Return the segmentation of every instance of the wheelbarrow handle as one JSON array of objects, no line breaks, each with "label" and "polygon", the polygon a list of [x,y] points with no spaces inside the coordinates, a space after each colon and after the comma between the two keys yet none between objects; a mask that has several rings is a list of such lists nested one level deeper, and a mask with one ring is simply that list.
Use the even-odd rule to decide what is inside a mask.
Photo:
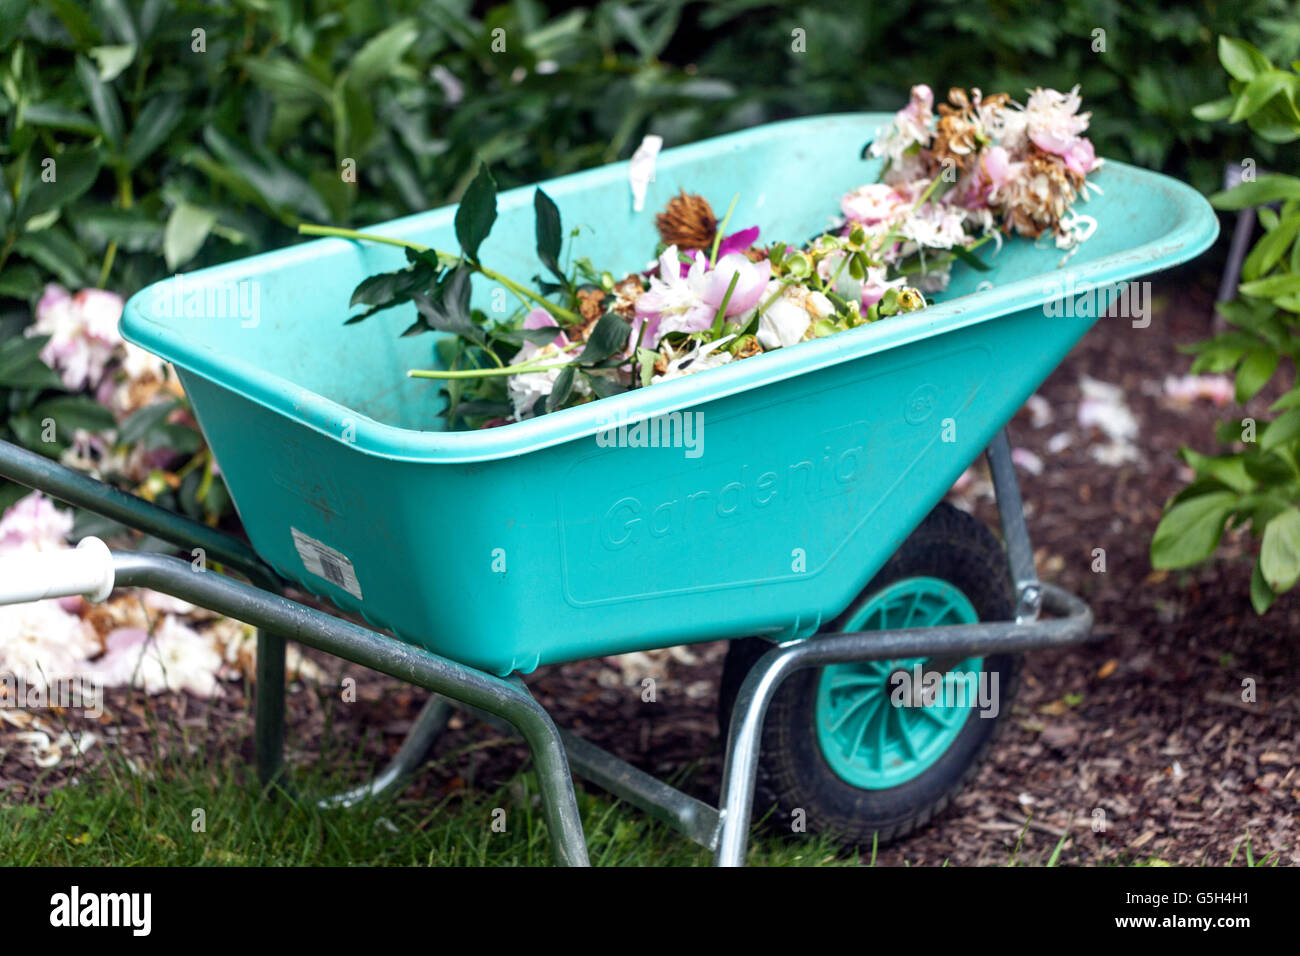
[{"label": "wheelbarrow handle", "polygon": [[94,602],[102,601],[113,591],[115,576],[113,558],[107,544],[94,536],[82,539],[77,548],[48,552],[37,551],[12,553],[0,559],[0,605],[24,603],[46,599],[80,595]]}]

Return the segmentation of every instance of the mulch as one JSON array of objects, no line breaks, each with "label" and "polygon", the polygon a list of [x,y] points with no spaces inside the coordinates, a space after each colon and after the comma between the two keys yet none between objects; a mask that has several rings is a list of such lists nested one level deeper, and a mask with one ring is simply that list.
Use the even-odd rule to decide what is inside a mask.
[{"label": "mulch", "polygon": [[[1241,413],[1235,406],[1176,405],[1162,393],[1165,375],[1185,373],[1191,362],[1176,347],[1206,335],[1213,303],[1209,277],[1180,273],[1156,281],[1157,313],[1149,328],[1134,330],[1126,320],[1102,319],[1040,389],[1054,420],[1037,428],[1024,413],[1011,425],[1012,443],[1038,454],[1045,466],[1040,474],[1020,474],[1040,575],[1082,595],[1093,606],[1100,640],[1081,648],[1029,655],[1018,700],[996,747],[976,778],[932,825],[878,854],[882,864],[949,865],[1005,864],[1017,845],[1023,862],[1042,862],[1067,834],[1059,861],[1079,865],[1156,860],[1178,865],[1224,865],[1247,836],[1256,859],[1275,851],[1283,865],[1300,863],[1300,691],[1300,596],[1287,594],[1262,618],[1249,607],[1249,542],[1232,536],[1213,562],[1184,573],[1152,573],[1147,550],[1164,502],[1188,477],[1177,451],[1182,444],[1213,452],[1213,423]],[[606,659],[545,668],[528,678],[530,686],[558,723],[706,799],[714,800],[721,769],[715,691],[727,645],[714,643],[616,666]],[[395,751],[423,699],[409,687],[310,652],[333,676],[357,678],[357,702],[343,703],[336,682],[292,686],[289,759],[309,763],[327,730],[377,762]],[[99,732],[112,727],[111,746],[146,767],[164,752],[203,741],[211,754],[251,760],[247,688],[233,682],[215,702],[113,690]],[[504,784],[526,759],[523,748],[458,715],[427,768],[407,792],[410,799],[432,799]],[[1098,464],[1089,453],[1098,436],[1086,434],[1075,421],[1083,375],[1121,386],[1139,425],[1140,460],[1115,467]],[[69,762],[42,775],[0,724],[0,789],[9,788],[7,802],[65,784],[83,771]],[[996,528],[992,498],[976,495],[975,512]],[[640,677],[656,676],[656,701],[642,702]],[[1063,432],[1074,435],[1070,447],[1049,452],[1049,440]],[[1105,571],[1093,571],[1096,548],[1105,549]],[[1243,700],[1243,689],[1253,684],[1254,702]],[[1249,407],[1262,414],[1269,395]]]}]

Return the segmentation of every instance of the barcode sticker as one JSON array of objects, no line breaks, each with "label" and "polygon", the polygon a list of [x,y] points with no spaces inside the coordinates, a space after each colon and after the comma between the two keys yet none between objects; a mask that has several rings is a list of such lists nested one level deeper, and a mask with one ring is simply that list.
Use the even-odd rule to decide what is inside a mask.
[{"label": "barcode sticker", "polygon": [[311,573],[345,590],[359,600],[362,600],[362,592],[352,562],[347,556],[333,548],[291,527],[291,532],[295,546],[306,569]]}]

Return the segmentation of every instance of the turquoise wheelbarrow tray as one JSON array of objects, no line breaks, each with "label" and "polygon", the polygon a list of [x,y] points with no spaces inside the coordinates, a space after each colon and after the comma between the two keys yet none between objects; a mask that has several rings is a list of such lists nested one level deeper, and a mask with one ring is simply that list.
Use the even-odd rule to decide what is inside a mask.
[{"label": "turquoise wheelbarrow tray", "polygon": [[[586,861],[568,767],[681,829],[727,864],[742,863],[767,709],[785,714],[782,686],[797,671],[822,676],[810,713],[828,785],[875,799],[918,785],[964,742],[974,718],[962,711],[920,731],[917,711],[900,716],[863,707],[864,665],[885,676],[918,659],[945,673],[976,671],[1026,650],[1086,640],[1092,616],[1081,600],[1037,579],[1004,426],[1099,315],[1074,303],[1198,255],[1217,236],[1217,220],[1201,196],[1173,179],[1111,162],[1094,177],[1103,192],[1080,209],[1098,220],[1097,234],[1068,257],[1054,247],[1013,239],[990,257],[991,273],[959,268],[948,291],[926,310],[531,420],[471,433],[441,430],[439,388],[403,374],[435,363],[431,336],[399,337],[410,318],[397,308],[357,326],[343,326],[350,289],[369,273],[401,264],[397,249],[325,238],[161,282],[132,297],[121,320],[124,337],[173,363],[225,478],[252,548],[8,445],[0,448],[0,474],[208,555],[249,578],[247,584],[160,555],[113,554],[117,584],[150,586],[258,626],[258,762],[264,781],[281,779],[284,639],[298,640],[436,692],[392,765],[372,783],[324,802],[343,806],[395,787],[420,764],[445,721],[450,699],[518,729],[533,752],[558,861]],[[715,639],[732,639],[738,662],[723,696],[730,719],[722,796],[717,809],[686,796],[554,726],[516,675],[552,663]],[[888,115],[854,113],[777,123],[662,153],[645,205],[652,211],[683,187],[718,201],[739,193],[733,223],[761,223],[765,239],[810,237],[825,228],[835,198],[878,174],[858,154]],[[652,213],[633,211],[625,162],[540,184],[580,232],[572,251],[618,269],[638,270],[655,242]],[[938,548],[930,562],[915,544],[953,480],[987,450],[1001,517],[1002,543],[975,542],[1000,565],[977,584],[955,582]],[[483,260],[516,277],[535,273],[531,187],[504,192]],[[636,448],[600,440],[612,425],[698,415],[700,447]],[[374,233],[454,249],[451,208],[373,226]],[[277,596],[286,581],[364,617],[372,631]],[[474,304],[489,311],[495,290],[484,282]]]}]

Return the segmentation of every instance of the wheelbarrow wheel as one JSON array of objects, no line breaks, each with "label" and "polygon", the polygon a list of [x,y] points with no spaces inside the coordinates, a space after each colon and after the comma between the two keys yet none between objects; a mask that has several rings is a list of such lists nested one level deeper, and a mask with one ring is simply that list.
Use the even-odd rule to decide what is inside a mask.
[{"label": "wheelbarrow wheel", "polygon": [[[823,833],[850,847],[882,844],[904,837],[936,817],[977,770],[1010,714],[1018,684],[1020,657],[1016,654],[962,660],[949,672],[964,679],[967,691],[981,687],[993,696],[997,711],[975,698],[963,698],[959,682],[949,682],[950,692],[922,706],[897,706],[898,673],[914,674],[925,658],[841,664],[801,671],[787,679],[773,698],[763,727],[755,807],[756,816],[777,808],[770,820],[775,827]],[[1013,618],[1013,593],[1001,544],[981,522],[943,502],[931,512],[846,611],[825,629],[834,632],[937,626]],[[737,692],[751,666],[773,646],[760,637],[731,641],[720,686],[720,725],[725,738]]]}]

